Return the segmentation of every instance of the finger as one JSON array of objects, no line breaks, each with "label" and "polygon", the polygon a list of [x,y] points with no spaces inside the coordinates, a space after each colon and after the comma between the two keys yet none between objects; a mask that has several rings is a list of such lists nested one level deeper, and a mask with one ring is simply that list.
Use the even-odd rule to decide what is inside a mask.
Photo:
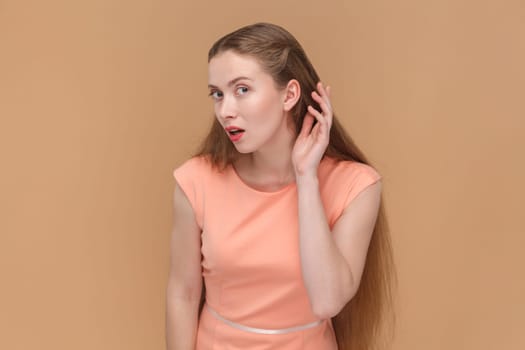
[{"label": "finger", "polygon": [[305,137],[309,134],[313,124],[314,120],[315,117],[309,113],[307,113],[304,118],[303,120],[303,124],[299,135],[297,136],[300,137]]},{"label": "finger", "polygon": [[326,87],[322,82],[318,82],[317,86],[317,90],[318,90],[320,95],[323,97],[327,96],[328,95],[327,92]]},{"label": "finger", "polygon": [[326,87],[320,82],[319,81],[318,87],[319,93],[320,91],[320,96],[325,100],[330,109],[331,109],[331,106],[330,95],[328,91],[328,86]]},{"label": "finger", "polygon": [[[317,119],[318,123],[314,127],[311,133],[317,136],[317,130],[319,130],[319,136],[325,138],[329,138],[329,134],[331,126],[332,118],[332,114],[330,114],[326,117],[323,115],[318,111],[311,106],[309,104],[308,108],[309,112],[310,113]],[[318,129],[314,128],[319,125]]]},{"label": "finger", "polygon": [[317,123],[313,128],[311,132],[311,135],[313,135],[314,139],[317,139],[321,125],[320,123]]},{"label": "finger", "polygon": [[326,95],[326,89],[322,82],[319,82],[318,85],[318,89],[321,95]]},{"label": "finger", "polygon": [[326,125],[322,125],[324,124],[318,122],[312,129],[310,135],[315,143],[319,142],[323,143],[330,138],[329,137],[329,136],[326,132]]},{"label": "finger", "polygon": [[326,124],[327,122],[326,118],[318,111],[310,105],[308,106],[308,110],[312,116],[313,115],[316,118],[318,122],[322,124]]},{"label": "finger", "polygon": [[328,116],[328,127],[330,128],[332,124],[333,118],[333,109],[331,105],[331,99],[330,101],[331,93],[331,87],[329,86],[327,86],[326,89],[327,96],[330,109],[330,113],[331,112]]},{"label": "finger", "polygon": [[324,98],[325,101],[329,109],[329,111],[325,111],[326,116],[328,120],[328,127],[330,130],[332,123],[333,115],[333,111],[330,98],[331,94],[331,89],[330,85],[325,87],[322,83],[323,82],[319,82],[318,85],[321,93],[320,97]]},{"label": "finger", "polygon": [[312,92],[312,97],[319,105],[323,111],[324,113],[329,114],[331,113],[331,107],[328,101],[320,95],[315,91]]}]

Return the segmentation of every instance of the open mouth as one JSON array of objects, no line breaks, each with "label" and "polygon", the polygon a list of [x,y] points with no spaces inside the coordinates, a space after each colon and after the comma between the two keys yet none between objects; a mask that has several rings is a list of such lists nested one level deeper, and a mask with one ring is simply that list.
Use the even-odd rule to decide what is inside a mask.
[{"label": "open mouth", "polygon": [[243,137],[245,130],[241,129],[233,128],[228,130],[228,135],[230,139],[232,142],[236,142],[240,140]]},{"label": "open mouth", "polygon": [[227,131],[229,132],[228,133],[231,135],[236,135],[241,133],[245,131],[242,129],[231,129]]}]

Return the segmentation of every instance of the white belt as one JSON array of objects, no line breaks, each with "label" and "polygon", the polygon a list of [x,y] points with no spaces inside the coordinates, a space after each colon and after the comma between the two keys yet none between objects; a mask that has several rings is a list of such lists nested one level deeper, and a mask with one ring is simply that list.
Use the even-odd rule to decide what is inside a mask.
[{"label": "white belt", "polygon": [[321,324],[324,320],[319,320],[306,324],[292,327],[288,328],[276,329],[264,329],[251,327],[236,323],[226,319],[220,315],[207,304],[206,306],[213,316],[232,327],[245,331],[254,333],[263,334],[284,334],[288,333],[307,329],[315,327]]}]

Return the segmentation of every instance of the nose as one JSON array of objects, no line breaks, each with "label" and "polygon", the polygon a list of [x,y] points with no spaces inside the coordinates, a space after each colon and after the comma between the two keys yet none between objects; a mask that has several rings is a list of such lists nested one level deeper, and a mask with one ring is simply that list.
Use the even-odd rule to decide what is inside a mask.
[{"label": "nose", "polygon": [[231,119],[237,117],[237,107],[236,102],[234,96],[230,96],[225,94],[220,102],[217,103],[216,108],[216,115],[223,120]]}]

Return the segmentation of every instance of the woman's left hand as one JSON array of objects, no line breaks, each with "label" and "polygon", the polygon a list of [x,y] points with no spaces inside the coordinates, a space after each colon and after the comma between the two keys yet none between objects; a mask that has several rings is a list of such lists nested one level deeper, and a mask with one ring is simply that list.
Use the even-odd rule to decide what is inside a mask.
[{"label": "woman's left hand", "polygon": [[[330,96],[331,90],[329,86],[325,87],[320,81],[317,85],[317,91],[312,91],[312,98],[318,103],[321,108],[322,112],[320,112],[309,105],[308,110],[304,118],[302,128],[297,138],[292,151],[292,160],[296,176],[312,175],[317,177],[317,168],[328,145],[331,125],[332,125],[333,113],[330,101]],[[315,119],[317,119],[317,124],[312,128]]]}]

